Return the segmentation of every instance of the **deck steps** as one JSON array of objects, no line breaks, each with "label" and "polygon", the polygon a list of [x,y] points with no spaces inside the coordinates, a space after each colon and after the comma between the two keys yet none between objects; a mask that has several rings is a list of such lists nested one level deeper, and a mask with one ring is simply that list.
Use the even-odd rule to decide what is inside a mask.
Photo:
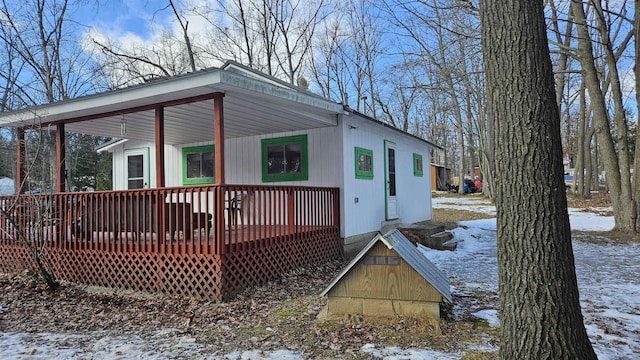
[{"label": "deck steps", "polygon": [[408,239],[415,243],[419,243],[427,247],[438,250],[448,250],[452,251],[456,249],[458,241],[453,240],[453,234],[445,229],[443,225],[423,224],[413,224],[413,225],[398,227],[399,230],[403,232]]}]

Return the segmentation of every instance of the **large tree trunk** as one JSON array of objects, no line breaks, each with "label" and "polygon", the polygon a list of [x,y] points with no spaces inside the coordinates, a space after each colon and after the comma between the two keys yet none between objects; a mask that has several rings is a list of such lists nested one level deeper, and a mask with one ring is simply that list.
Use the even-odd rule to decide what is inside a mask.
[{"label": "large tree trunk", "polygon": [[518,0],[511,1],[493,0],[482,0],[480,5],[482,41],[489,101],[489,116],[493,117],[496,136],[496,192],[501,330],[501,344],[500,355],[501,359],[597,359],[587,336],[580,307],[563,178],[562,150],[559,113],[555,98],[553,73],[548,49],[542,1]]}]

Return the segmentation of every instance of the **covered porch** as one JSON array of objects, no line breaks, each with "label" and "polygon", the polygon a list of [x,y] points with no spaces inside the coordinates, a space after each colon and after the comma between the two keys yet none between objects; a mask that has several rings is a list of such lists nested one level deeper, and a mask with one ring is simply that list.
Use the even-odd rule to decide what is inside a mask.
[{"label": "covered porch", "polygon": [[[232,297],[246,287],[263,283],[285,272],[307,264],[326,261],[340,256],[340,195],[338,187],[309,182],[289,184],[227,183],[228,171],[241,172],[245,164],[229,160],[224,143],[230,139],[336,126],[342,106],[301,91],[275,79],[256,74],[234,63],[229,63],[222,67],[185,75],[0,116],[0,125],[16,127],[18,131],[16,184],[23,184],[26,177],[24,132],[34,128],[56,128],[55,193],[23,194],[1,198],[4,211],[0,219],[0,271],[13,272],[32,267],[31,256],[23,240],[41,245],[49,257],[56,277],[76,282],[192,296],[221,301]],[[151,170],[147,181],[125,181],[126,187],[118,190],[80,193],[65,192],[65,135],[67,131],[130,140],[154,142]],[[168,145],[213,142],[215,180],[210,184],[187,186],[166,179],[173,160],[164,155]]]}]

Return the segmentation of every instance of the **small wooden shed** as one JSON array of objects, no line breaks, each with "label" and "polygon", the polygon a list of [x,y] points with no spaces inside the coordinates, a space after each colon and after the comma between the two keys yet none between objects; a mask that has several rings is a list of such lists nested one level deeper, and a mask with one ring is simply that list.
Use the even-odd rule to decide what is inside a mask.
[{"label": "small wooden shed", "polygon": [[328,296],[327,313],[329,317],[336,315],[359,314],[366,316],[394,316],[399,315],[440,320],[440,302],[452,302],[449,279],[413,245],[399,230],[395,229],[385,234],[378,233],[367,245],[320,295]]}]

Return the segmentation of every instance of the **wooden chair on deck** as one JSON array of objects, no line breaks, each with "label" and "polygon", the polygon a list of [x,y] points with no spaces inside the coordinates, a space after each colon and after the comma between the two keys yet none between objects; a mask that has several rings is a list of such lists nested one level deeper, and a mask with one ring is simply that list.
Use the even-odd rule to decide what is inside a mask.
[{"label": "wooden chair on deck", "polygon": [[242,219],[243,211],[243,201],[246,197],[246,193],[239,193],[230,199],[227,209],[228,215],[228,228],[230,229],[237,224],[237,219]]}]

